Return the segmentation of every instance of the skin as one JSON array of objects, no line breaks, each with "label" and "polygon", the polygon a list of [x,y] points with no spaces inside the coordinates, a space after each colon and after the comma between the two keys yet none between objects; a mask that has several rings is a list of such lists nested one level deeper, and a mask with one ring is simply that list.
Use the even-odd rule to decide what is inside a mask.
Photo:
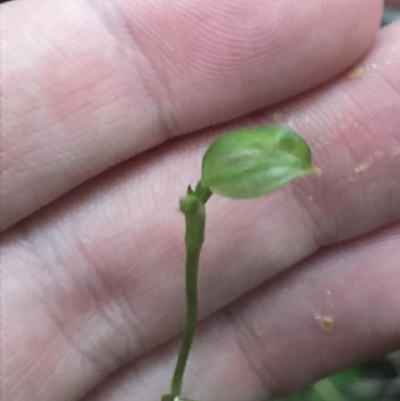
[{"label": "skin", "polygon": [[[294,390],[371,356],[400,348],[399,283],[400,181],[400,22],[378,29],[383,3],[377,0],[296,1],[224,0],[217,3],[210,0],[150,1],[30,0],[2,4],[2,140],[1,149],[2,203],[0,244],[2,257],[2,400],[7,401],[68,401],[155,400],[168,390],[184,322],[183,217],[174,211],[188,184],[199,179],[201,157],[210,141],[222,131],[247,125],[277,122],[298,131],[309,141],[323,175],[299,181],[268,197],[250,201],[231,201],[214,196],[207,206],[208,223],[199,279],[201,319],[184,384],[184,394],[202,401],[255,401]],[[321,323],[334,319],[331,333]],[[349,66],[363,65],[349,74]]]}]

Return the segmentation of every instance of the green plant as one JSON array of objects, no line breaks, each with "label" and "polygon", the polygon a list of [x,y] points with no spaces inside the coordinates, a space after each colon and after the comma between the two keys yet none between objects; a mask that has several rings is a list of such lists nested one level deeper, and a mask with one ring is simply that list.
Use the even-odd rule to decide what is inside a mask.
[{"label": "green plant", "polygon": [[180,209],[185,216],[186,226],[185,242],[186,246],[186,283],[187,317],[183,340],[172,381],[170,393],[163,396],[161,401],[192,401],[181,397],[183,377],[186,364],[193,338],[197,319],[198,304],[197,297],[197,278],[199,258],[204,239],[205,221],[206,217],[205,204],[213,193],[235,199],[245,199],[259,197],[283,187],[294,179],[318,173],[318,169],[312,164],[310,148],[303,138],[286,128],[273,126],[231,132],[221,136],[210,146],[203,157],[201,179],[194,190],[189,186],[186,195],[180,199]]},{"label": "green plant", "polygon": [[274,401],[398,401],[400,398],[400,351],[384,356],[376,357],[366,362],[359,364],[328,377],[324,378],[310,386],[304,388],[293,393],[273,400]]}]

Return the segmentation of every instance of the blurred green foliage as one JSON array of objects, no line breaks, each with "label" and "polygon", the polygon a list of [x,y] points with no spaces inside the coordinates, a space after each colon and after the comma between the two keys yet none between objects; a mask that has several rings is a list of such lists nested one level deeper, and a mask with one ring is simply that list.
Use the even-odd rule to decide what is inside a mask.
[{"label": "blurred green foliage", "polygon": [[343,371],[332,376],[321,380],[309,387],[303,389],[294,393],[280,398],[274,399],[274,401],[400,401],[400,351],[386,356],[377,358]]}]

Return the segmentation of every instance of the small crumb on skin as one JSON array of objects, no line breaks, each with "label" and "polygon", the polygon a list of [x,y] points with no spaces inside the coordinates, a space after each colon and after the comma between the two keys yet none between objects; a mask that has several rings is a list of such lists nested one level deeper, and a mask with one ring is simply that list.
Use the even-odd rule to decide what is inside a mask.
[{"label": "small crumb on skin", "polygon": [[318,315],[317,314],[316,319],[319,323],[320,326],[323,331],[328,332],[332,332],[334,328],[334,319],[332,315],[328,316],[324,316]]},{"label": "small crumb on skin", "polygon": [[371,158],[366,161],[361,163],[354,168],[354,172],[357,173],[364,171],[369,168],[373,160],[372,158]]},{"label": "small crumb on skin", "polygon": [[280,124],[282,121],[282,113],[278,112],[275,112],[272,114],[271,121],[273,124]]},{"label": "small crumb on skin", "polygon": [[322,175],[322,170],[318,167],[314,165],[313,164],[311,171],[311,175],[316,176],[318,177]]},{"label": "small crumb on skin", "polygon": [[351,79],[359,79],[363,78],[365,74],[365,70],[363,66],[360,64],[361,65],[357,65],[348,72],[347,77]]}]

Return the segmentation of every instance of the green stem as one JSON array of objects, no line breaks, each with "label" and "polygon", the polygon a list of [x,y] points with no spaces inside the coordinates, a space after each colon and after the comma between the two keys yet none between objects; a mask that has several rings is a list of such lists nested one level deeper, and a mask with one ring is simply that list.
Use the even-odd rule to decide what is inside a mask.
[{"label": "green stem", "polygon": [[211,191],[207,188],[205,188],[199,183],[194,191],[189,187],[186,196],[180,199],[180,210],[185,214],[186,232],[185,238],[186,250],[186,301],[187,307],[186,324],[183,336],[183,340],[179,354],[171,385],[171,393],[165,396],[164,400],[179,398],[181,393],[184,373],[189,353],[192,343],[197,320],[198,310],[197,281],[200,252],[204,241],[205,217],[205,204],[211,195]]},{"label": "green stem", "polygon": [[200,252],[200,248],[187,251],[186,268],[186,287],[187,309],[187,314],[185,330],[183,336],[183,340],[178,358],[177,363],[172,381],[171,390],[171,394],[175,397],[181,395],[183,376],[192,342],[196,324],[198,311],[197,288],[197,283],[198,263]]}]

